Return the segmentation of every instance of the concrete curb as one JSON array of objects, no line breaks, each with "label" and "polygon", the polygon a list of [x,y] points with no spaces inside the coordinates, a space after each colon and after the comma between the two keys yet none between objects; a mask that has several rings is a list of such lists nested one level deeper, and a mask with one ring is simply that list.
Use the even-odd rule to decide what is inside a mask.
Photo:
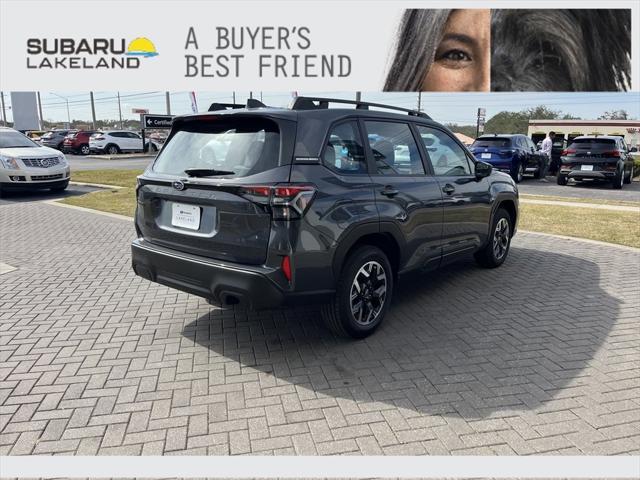
[{"label": "concrete curb", "polygon": [[572,208],[585,208],[603,210],[627,212],[640,213],[640,207],[634,206],[613,205],[589,203],[549,200],[525,199],[521,198],[518,202],[525,204],[546,205],[567,207]]},{"label": "concrete curb", "polygon": [[607,247],[612,247],[636,253],[640,253],[640,248],[599,241],[595,240],[581,238],[575,237],[552,234],[545,233],[518,229],[517,232],[522,233],[534,235],[550,237],[563,240],[577,241],[594,245],[602,246]]},{"label": "concrete curb", "polygon": [[70,181],[69,184],[73,185],[82,186],[86,186],[104,189],[115,189],[117,190],[127,188],[127,187],[118,186],[112,185],[100,184],[94,183],[76,182]]},{"label": "concrete curb", "polygon": [[137,159],[148,158],[150,159],[155,158],[155,155],[143,154],[121,154],[117,155],[89,155],[83,156],[84,159],[107,160],[116,160]]},{"label": "concrete curb", "polygon": [[92,209],[73,205],[65,204],[58,202],[62,199],[53,199],[44,201],[42,203],[59,207],[67,208],[88,213],[96,214],[108,217],[126,221],[133,222],[133,217]]}]

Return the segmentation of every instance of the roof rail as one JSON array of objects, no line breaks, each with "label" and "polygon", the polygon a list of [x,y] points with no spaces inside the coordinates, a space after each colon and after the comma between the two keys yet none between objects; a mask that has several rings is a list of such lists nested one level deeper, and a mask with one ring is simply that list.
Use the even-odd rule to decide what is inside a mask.
[{"label": "roof rail", "polygon": [[253,108],[257,108],[266,107],[266,105],[256,99],[248,98],[246,104],[228,103],[221,103],[215,102],[211,104],[208,110],[209,112],[214,111],[218,111],[232,109]]},{"label": "roof rail", "polygon": [[416,116],[431,119],[426,113],[411,109],[389,105],[369,102],[319,97],[310,97],[300,96],[295,98],[290,107],[293,110],[302,110],[325,109],[329,108],[329,103],[335,103],[355,105],[357,109],[369,110],[369,107],[375,107],[404,112],[412,116]]}]

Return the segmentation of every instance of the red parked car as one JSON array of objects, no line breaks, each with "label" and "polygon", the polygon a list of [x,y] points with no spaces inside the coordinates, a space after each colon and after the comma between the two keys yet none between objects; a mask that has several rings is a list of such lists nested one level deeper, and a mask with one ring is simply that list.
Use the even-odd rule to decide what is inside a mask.
[{"label": "red parked car", "polygon": [[65,137],[63,144],[63,151],[66,153],[72,153],[86,155],[90,154],[89,141],[90,136],[97,132],[94,131],[82,130],[70,134]]}]

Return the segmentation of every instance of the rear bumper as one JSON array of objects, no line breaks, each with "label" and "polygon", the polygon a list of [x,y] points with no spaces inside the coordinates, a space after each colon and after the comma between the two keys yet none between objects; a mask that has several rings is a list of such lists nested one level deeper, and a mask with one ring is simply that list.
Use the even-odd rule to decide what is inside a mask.
[{"label": "rear bumper", "polygon": [[242,304],[256,310],[272,308],[288,304],[302,304],[326,301],[334,292],[319,291],[299,293],[292,291],[285,291],[272,278],[282,273],[272,268],[263,266],[240,266],[233,264],[209,259],[152,245],[142,239],[135,239],[132,244],[132,268],[136,274],[148,280],[204,298],[215,304],[226,305]]},{"label": "rear bumper", "polygon": [[614,179],[617,173],[618,172],[612,171],[599,171],[565,170],[561,170],[561,175],[566,175],[570,179],[574,179],[578,180],[587,179],[601,180],[610,181]]}]

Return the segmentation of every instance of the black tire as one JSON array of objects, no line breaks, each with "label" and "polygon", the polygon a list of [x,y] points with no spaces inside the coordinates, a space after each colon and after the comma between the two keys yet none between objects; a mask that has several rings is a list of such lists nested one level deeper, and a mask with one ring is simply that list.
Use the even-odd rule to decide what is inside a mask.
[{"label": "black tire", "polygon": [[[363,338],[373,333],[382,322],[391,302],[394,281],[392,268],[388,259],[384,252],[377,247],[365,245],[355,250],[347,259],[344,265],[337,284],[336,293],[331,302],[322,306],[322,316],[328,328],[338,335],[356,338]],[[360,310],[357,310],[357,303],[352,307],[352,290],[356,296],[355,301],[360,299]],[[375,277],[362,273],[363,269],[367,272],[367,267],[372,272],[381,272]],[[360,321],[355,317],[354,308],[360,313]],[[374,315],[370,321],[366,321],[370,315],[367,311]],[[384,282],[381,278],[380,274],[384,274]],[[380,292],[384,284],[385,291]],[[367,315],[366,319],[362,318]]]},{"label": "black tire", "polygon": [[504,208],[499,208],[494,216],[491,228],[491,233],[487,243],[482,249],[475,253],[475,260],[481,266],[487,268],[495,268],[500,266],[506,259],[508,255],[513,231],[513,220],[508,212]]},{"label": "black tire", "polygon": [[112,155],[118,154],[120,153],[120,149],[117,145],[113,144],[111,144],[107,146],[105,150],[107,154]]},{"label": "black tire", "polygon": [[67,180],[65,183],[61,185],[50,189],[51,192],[57,193],[62,192],[67,189],[69,183]]},{"label": "black tire", "polygon": [[84,155],[89,155],[90,151],[90,148],[88,144],[83,144],[79,147],[78,152],[79,154]]},{"label": "black tire", "polygon": [[557,184],[559,185],[566,186],[568,182],[568,179],[566,175],[561,175],[563,174],[558,173],[557,178]]},{"label": "black tire", "polygon": [[612,188],[615,189],[622,189],[624,183],[624,169],[621,170],[621,171],[617,173],[612,182]]},{"label": "black tire", "polygon": [[524,167],[522,163],[523,162],[518,162],[518,164],[515,168],[514,170],[512,167],[512,171],[511,175],[515,183],[519,183],[523,180],[524,176]]},{"label": "black tire", "polygon": [[633,180],[633,173],[634,167],[632,166],[630,170],[629,175],[624,178],[624,183],[627,184],[631,184]]},{"label": "black tire", "polygon": [[545,178],[545,174],[544,176],[545,170],[544,163],[540,164],[542,165],[539,165],[537,170],[534,175],[534,178],[537,179],[541,179]]},{"label": "black tire", "polygon": [[1,186],[0,187],[0,199],[3,198],[4,198],[5,194]]}]

